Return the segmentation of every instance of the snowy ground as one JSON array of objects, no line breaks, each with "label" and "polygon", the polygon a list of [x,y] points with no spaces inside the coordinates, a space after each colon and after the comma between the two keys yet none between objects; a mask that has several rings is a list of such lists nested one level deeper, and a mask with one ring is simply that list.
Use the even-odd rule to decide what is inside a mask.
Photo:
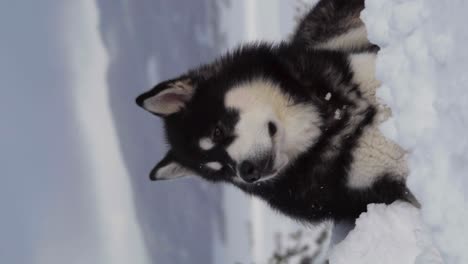
[{"label": "snowy ground", "polygon": [[420,213],[416,208],[406,203],[397,202],[388,206],[381,204],[372,204],[368,206],[368,211],[360,216],[357,220],[354,229],[347,235],[345,239],[331,248],[330,259],[330,264],[371,264],[375,263],[384,264],[391,264],[395,263],[402,264],[439,264],[443,263],[437,249],[433,244],[429,232],[421,219]]},{"label": "snowy ground", "polygon": [[350,232],[346,239],[335,247],[331,254],[330,262],[335,264],[346,263],[442,263],[455,264],[468,263],[468,224],[468,191],[468,139],[465,131],[468,125],[468,92],[466,71],[468,67],[466,16],[468,12],[468,3],[463,1],[410,0],[366,0],[366,9],[361,15],[367,25],[370,40],[381,47],[377,62],[377,78],[383,82],[378,92],[379,97],[392,108],[393,117],[381,126],[386,135],[398,142],[408,150],[411,173],[408,180],[409,186],[422,205],[422,210],[418,211],[407,205],[396,203],[390,206],[370,205],[368,213],[361,215],[354,230]]},{"label": "snowy ground", "polygon": [[383,129],[388,135],[409,150],[411,174],[409,178],[409,186],[422,204],[422,216],[424,221],[430,228],[432,237],[440,249],[446,263],[468,263],[468,220],[468,138],[465,131],[468,126],[468,78],[466,72],[468,68],[468,53],[465,48],[468,38],[467,20],[468,2],[461,0],[448,1],[426,0],[366,0],[366,10],[362,15],[368,26],[370,40],[382,47],[377,64],[377,76],[383,83],[379,95],[393,108],[394,118],[384,125]]}]

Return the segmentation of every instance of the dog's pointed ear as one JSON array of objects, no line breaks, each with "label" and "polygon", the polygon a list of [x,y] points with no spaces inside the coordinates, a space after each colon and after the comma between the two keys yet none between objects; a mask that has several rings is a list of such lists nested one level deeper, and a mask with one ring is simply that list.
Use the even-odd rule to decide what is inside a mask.
[{"label": "dog's pointed ear", "polygon": [[178,112],[185,107],[186,103],[190,101],[195,91],[195,87],[193,78],[186,76],[181,76],[181,77],[163,82],[157,85],[149,91],[142,94],[136,98],[136,102],[139,106],[152,113],[164,117]]},{"label": "dog's pointed ear", "polygon": [[407,187],[406,186],[403,195],[402,200],[407,202],[411,204],[415,207],[419,209],[421,209],[421,205],[417,199]]},{"label": "dog's pointed ear", "polygon": [[182,177],[191,175],[195,175],[195,173],[181,165],[180,163],[175,160],[170,150],[166,155],[153,169],[150,173],[150,179],[153,181],[174,179]]}]

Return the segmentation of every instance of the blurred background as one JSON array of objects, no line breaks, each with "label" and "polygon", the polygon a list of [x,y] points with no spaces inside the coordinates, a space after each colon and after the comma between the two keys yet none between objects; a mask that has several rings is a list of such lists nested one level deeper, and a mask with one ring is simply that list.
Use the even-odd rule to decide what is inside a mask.
[{"label": "blurred background", "polygon": [[[160,120],[138,108],[133,101],[135,97],[159,82],[178,75],[191,67],[208,62],[228,49],[246,41],[285,39],[294,28],[294,17],[306,7],[297,1],[265,0],[206,0],[180,1],[158,0],[90,0],[70,1],[48,0],[0,0],[0,164],[2,179],[0,186],[0,263],[30,264],[83,263],[296,263],[303,259],[317,259],[317,249],[328,237],[327,225],[312,227],[302,226],[272,211],[261,202],[227,186],[210,184],[196,178],[154,183],[149,181],[148,173],[165,152]],[[299,257],[291,262],[288,254]]]}]

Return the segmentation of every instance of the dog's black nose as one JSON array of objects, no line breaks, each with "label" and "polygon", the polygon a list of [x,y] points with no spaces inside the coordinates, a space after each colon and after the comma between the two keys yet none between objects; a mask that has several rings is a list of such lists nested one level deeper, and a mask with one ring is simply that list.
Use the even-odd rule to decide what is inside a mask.
[{"label": "dog's black nose", "polygon": [[256,181],[260,179],[260,173],[257,169],[254,163],[253,163],[249,161],[243,161],[240,165],[239,169],[240,175],[241,178],[247,182],[251,183]]}]

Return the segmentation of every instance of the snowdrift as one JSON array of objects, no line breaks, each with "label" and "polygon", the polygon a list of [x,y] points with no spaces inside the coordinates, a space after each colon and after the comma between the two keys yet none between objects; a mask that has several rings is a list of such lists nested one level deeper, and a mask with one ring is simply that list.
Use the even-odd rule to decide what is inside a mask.
[{"label": "snowdrift", "polygon": [[368,206],[368,212],[361,215],[357,220],[354,228],[343,241],[334,246],[330,254],[330,263],[335,264],[373,264],[377,263],[382,264],[411,264],[415,263],[426,264],[430,264],[443,263],[439,253],[432,243],[428,230],[422,222],[419,210],[407,203],[401,202],[396,202],[391,205],[387,206],[383,204],[372,204]]},{"label": "snowdrift", "polygon": [[[366,8],[361,15],[368,28],[369,39],[381,47],[377,62],[377,77],[383,83],[377,95],[392,108],[393,117],[381,126],[384,133],[409,151],[409,162],[411,173],[408,180],[409,186],[422,205],[421,212],[400,202],[387,207],[383,205],[369,205],[369,212],[359,218],[355,229],[331,253],[331,263],[468,263],[468,200],[468,139],[466,130],[468,126],[468,52],[465,47],[468,39],[467,18],[468,2],[461,0],[444,1],[430,0],[366,0]],[[441,254],[431,243],[432,239]]]}]

